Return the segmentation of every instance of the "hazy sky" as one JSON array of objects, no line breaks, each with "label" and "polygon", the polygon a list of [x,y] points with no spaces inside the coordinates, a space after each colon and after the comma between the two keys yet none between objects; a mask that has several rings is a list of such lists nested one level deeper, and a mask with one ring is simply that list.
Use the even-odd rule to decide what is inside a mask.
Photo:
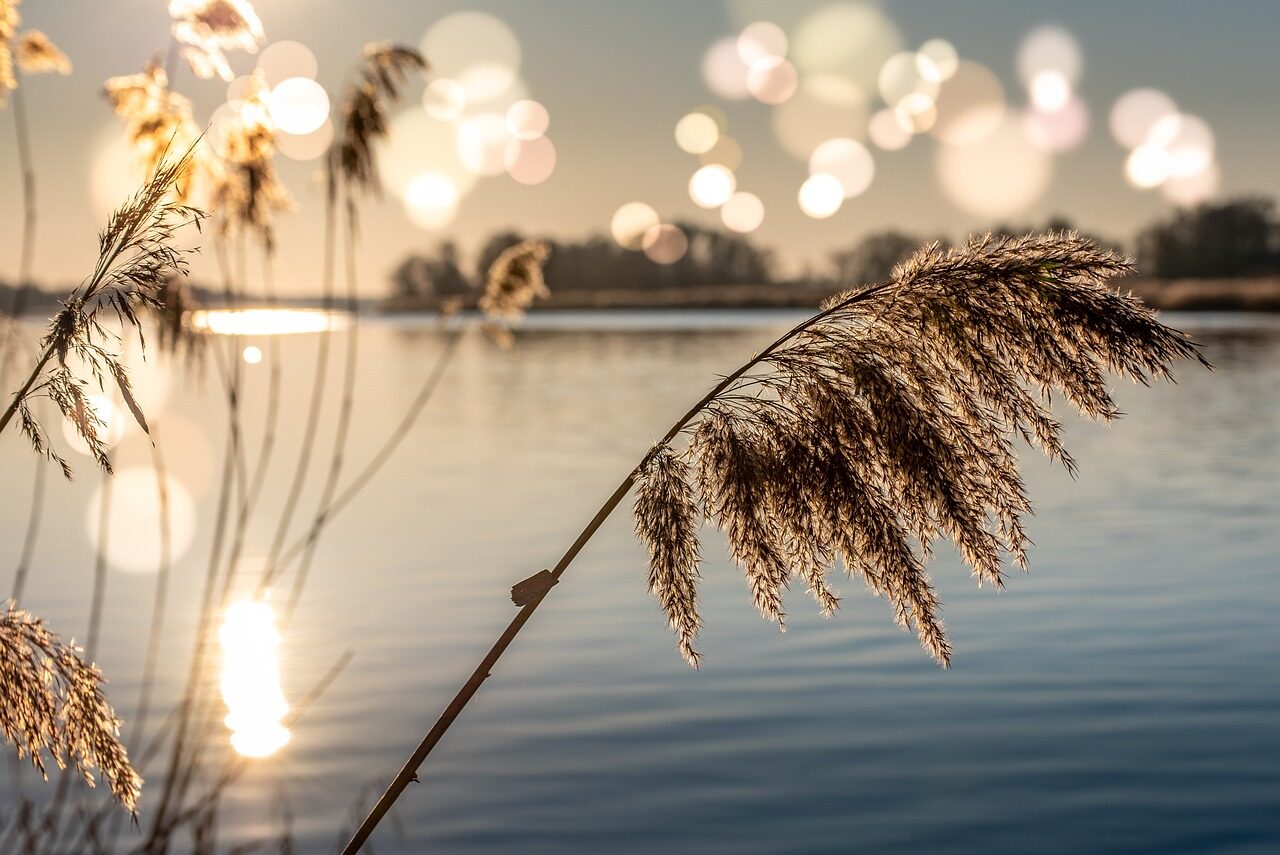
[{"label": "hazy sky", "polygon": [[[523,57],[520,73],[532,96],[549,107],[559,166],[548,182],[529,188],[502,176],[482,179],[462,202],[456,219],[442,231],[424,232],[411,223],[394,197],[371,207],[365,217],[365,287],[371,294],[385,288],[385,274],[409,251],[451,236],[468,248],[499,227],[565,237],[606,230],[616,208],[629,201],[646,201],[665,219],[688,218],[716,226],[718,214],[695,207],[685,188],[698,159],[675,146],[673,124],[691,109],[708,103],[722,106],[745,153],[737,184],[762,198],[767,215],[755,238],[776,250],[788,269],[824,264],[829,252],[873,230],[895,227],[925,234],[957,234],[986,225],[989,218],[966,213],[941,190],[935,162],[939,145],[927,134],[894,154],[876,150],[876,175],[871,187],[828,220],[811,220],[800,211],[795,196],[809,169],[779,146],[771,125],[771,108],[755,101],[722,102],[709,91],[701,73],[703,54],[711,43],[756,19],[772,19],[790,31],[808,13],[831,2],[750,0],[491,0],[487,2],[340,2],[336,0],[256,0],[268,40],[292,39],[306,43],[320,59],[319,81],[336,94],[364,42],[389,39],[416,45],[433,21],[460,9],[482,10],[503,19],[520,39]],[[1023,223],[1061,212],[1090,229],[1125,239],[1168,206],[1157,191],[1138,191],[1124,181],[1125,152],[1107,130],[1107,113],[1120,94],[1144,85],[1170,93],[1182,110],[1203,117],[1215,133],[1222,194],[1280,194],[1280,60],[1277,56],[1280,4],[1273,1],[1077,0],[1067,2],[890,0],[881,5],[909,50],[940,36],[1001,77],[1012,109],[1027,101],[1014,61],[1021,39],[1038,26],[1052,22],[1075,34],[1085,59],[1078,89],[1092,120],[1083,145],[1054,159],[1052,179],[1040,199],[1012,218]],[[41,280],[77,281],[90,269],[103,214],[91,191],[95,156],[120,126],[99,91],[105,77],[134,72],[166,45],[169,23],[163,0],[27,0],[21,8],[25,25],[43,29],[70,55],[76,67],[71,78],[43,77],[25,81],[36,146],[41,224],[35,265]],[[321,214],[313,164],[288,163],[281,168],[300,206],[280,224],[280,287],[291,294],[315,291]],[[14,235],[19,220],[18,177],[10,111],[0,113],[0,229]],[[183,68],[173,86],[193,96],[201,123],[224,97],[225,83],[197,80]],[[16,245],[0,253],[0,278],[13,278],[17,264]],[[255,59],[241,53],[231,58],[236,71],[249,71]],[[419,85],[406,103],[418,105]]]}]

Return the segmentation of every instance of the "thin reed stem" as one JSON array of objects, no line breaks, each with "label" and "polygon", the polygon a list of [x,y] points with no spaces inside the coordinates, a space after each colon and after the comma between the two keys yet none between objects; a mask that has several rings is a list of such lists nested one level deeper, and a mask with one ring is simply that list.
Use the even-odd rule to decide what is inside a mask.
[{"label": "thin reed stem", "polygon": [[[491,673],[494,666],[572,562],[632,489],[640,469],[639,464],[621,482],[562,556],[551,571],[549,584],[524,605],[509,624],[441,714],[352,836],[343,851],[344,855],[352,855],[360,850],[408,785],[416,779],[417,771]],[[864,289],[798,324],[717,384],[672,425],[658,445],[670,442],[719,395],[792,338],[829,315],[876,295],[887,287],[886,282]]]}]

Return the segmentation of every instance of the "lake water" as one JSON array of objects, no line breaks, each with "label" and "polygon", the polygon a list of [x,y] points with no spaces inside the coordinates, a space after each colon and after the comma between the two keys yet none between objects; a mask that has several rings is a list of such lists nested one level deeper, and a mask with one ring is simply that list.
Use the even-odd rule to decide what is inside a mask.
[{"label": "lake water", "polygon": [[[705,532],[703,670],[694,673],[678,657],[658,606],[646,593],[646,553],[632,537],[629,502],[601,529],[526,628],[376,836],[377,852],[916,852],[921,853],[1280,852],[1280,322],[1266,317],[1169,316],[1202,340],[1216,372],[1181,365],[1178,384],[1116,390],[1126,418],[1111,427],[1071,422],[1067,439],[1081,467],[1077,482],[1029,452],[1025,470],[1036,506],[1031,574],[1012,578],[1005,593],[977,589],[952,553],[942,550],[933,568],[956,651],[953,670],[939,671],[860,584],[843,581],[844,608],[833,620],[819,619],[802,590],[791,593],[787,634],[759,620],[717,533]],[[225,845],[276,833],[284,792],[301,852],[333,851],[378,782],[392,775],[513,613],[508,586],[554,561],[650,444],[714,381],[796,319],[785,313],[542,315],[504,352],[469,333],[435,397],[390,467],[326,530],[305,596],[281,649],[285,697],[296,702],[347,648],[356,656],[273,757],[259,761],[237,787],[219,838]],[[183,686],[215,513],[218,456],[227,423],[213,372],[197,383],[155,356],[139,382],[174,475],[191,501],[192,538],[176,563],[156,722]],[[46,519],[23,604],[64,634],[84,638],[94,553],[89,522],[100,481],[86,457],[76,457],[78,481],[51,480]],[[442,347],[443,334],[426,319],[365,320],[349,470],[364,462],[395,422]],[[154,536],[120,519],[109,550],[122,567],[110,570],[99,658],[119,713],[129,720],[137,693],[154,585]],[[247,576],[269,547],[298,450],[317,338],[296,334],[278,338],[285,382],[284,420],[262,500],[246,531]],[[16,564],[35,463],[15,434],[0,440],[4,563]],[[271,349],[256,337],[269,359],[246,367],[245,435],[255,456]],[[334,381],[298,524],[312,512],[329,454],[338,390]],[[149,465],[147,446],[135,432],[115,452],[121,473]],[[147,767],[142,823],[160,790],[162,763]],[[120,486],[117,506],[147,502]],[[23,786],[34,797],[49,789],[28,776]],[[335,364],[348,333],[333,335]],[[229,750],[217,733],[214,758]]]}]

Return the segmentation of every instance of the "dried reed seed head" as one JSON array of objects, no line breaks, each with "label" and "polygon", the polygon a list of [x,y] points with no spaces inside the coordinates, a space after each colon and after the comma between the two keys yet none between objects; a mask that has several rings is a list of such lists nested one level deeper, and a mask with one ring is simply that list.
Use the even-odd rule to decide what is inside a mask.
[{"label": "dried reed seed head", "polygon": [[[952,653],[925,565],[935,539],[950,539],[979,580],[1001,586],[1003,559],[1025,567],[1027,539],[1022,518],[1031,511],[1013,443],[1018,437],[1072,468],[1048,406],[1055,390],[1087,417],[1106,420],[1119,415],[1107,383],[1109,371],[1142,382],[1168,375],[1173,360],[1202,357],[1190,338],[1159,323],[1147,306],[1110,288],[1108,280],[1133,271],[1130,262],[1070,232],[1012,238],[977,237],[951,250],[930,243],[894,270],[890,281],[847,292],[827,302],[819,314],[778,341],[734,376],[696,417],[687,453],[696,469],[702,512],[725,530],[732,556],[742,566],[757,606],[767,618],[781,620],[783,592],[791,575],[803,579],[825,612],[839,604],[824,577],[837,560],[888,601],[899,624],[914,629],[924,648],[946,666]],[[646,508],[663,508],[683,498],[678,481],[645,476]],[[670,554],[671,534],[650,523],[636,529],[651,551],[651,576],[670,570],[653,562]],[[657,449],[649,460],[665,460],[672,451]]]},{"label": "dried reed seed head", "polygon": [[[157,63],[150,62],[140,74],[120,76],[108,79],[104,86],[104,93],[118,116],[124,120],[132,152],[147,178],[152,177],[168,152],[192,149],[200,138],[200,133],[193,120],[191,103],[187,98],[170,90],[166,73]],[[186,169],[175,186],[176,194],[184,201],[192,200],[195,183],[210,171],[211,161],[203,147],[195,147]]]},{"label": "dried reed seed head", "polygon": [[156,325],[158,346],[161,351],[174,355],[184,355],[191,359],[201,358],[208,338],[204,331],[196,328],[192,322],[193,314],[200,309],[200,303],[190,283],[185,277],[175,274],[168,277],[157,292],[155,304],[149,308]]},{"label": "dried reed seed head", "polygon": [[0,616],[0,726],[20,758],[28,758],[40,773],[47,776],[47,758],[51,758],[60,769],[70,762],[89,785],[94,786],[94,770],[101,772],[114,798],[130,812],[136,811],[142,783],[119,736],[119,722],[108,703],[102,688],[104,679],[95,665],[84,662],[74,644],[65,644],[45,627],[43,621],[15,608],[11,601]]},{"label": "dried reed seed head", "polygon": [[419,52],[409,47],[382,42],[367,44],[363,50],[358,80],[343,102],[337,136],[329,151],[329,191],[331,198],[336,195],[338,183],[342,181],[354,188],[369,192],[377,190],[377,169],[372,150],[372,141],[386,137],[388,130],[389,112],[401,98],[404,86],[412,72],[426,70],[427,63]]},{"label": "dried reed seed head", "polygon": [[276,128],[267,105],[268,88],[261,73],[255,73],[250,79],[233,118],[222,126],[216,148],[222,155],[213,176],[212,205],[220,215],[220,224],[228,233],[243,229],[256,229],[269,248],[274,242],[274,213],[294,210],[292,197],[278,177],[275,166]]},{"label": "dried reed seed head", "polygon": [[216,76],[230,82],[234,76],[225,56],[227,50],[241,50],[253,54],[265,40],[261,22],[248,0],[170,0],[169,13],[173,20],[172,33],[176,42],[182,46],[182,54],[196,75],[205,80]]},{"label": "dried reed seed head", "polygon": [[37,74],[44,73],[56,73],[65,76],[72,72],[72,64],[66,55],[54,45],[44,33],[38,30],[27,30],[19,38],[15,52],[19,68],[25,73]]},{"label": "dried reed seed head", "polygon": [[17,7],[21,0],[0,0],[0,109],[5,105],[8,91],[17,87],[17,81],[14,70],[11,41],[21,20]]},{"label": "dried reed seed head", "polygon": [[697,668],[700,657],[694,646],[701,623],[698,608],[696,584],[699,579],[700,549],[698,534],[702,519],[691,481],[691,471],[686,461],[667,445],[655,447],[637,470],[634,511],[636,535],[647,545],[650,555],[649,592],[659,600],[677,637],[678,650],[691,666]]},{"label": "dried reed seed head", "polygon": [[544,266],[550,257],[551,250],[549,242],[530,238],[512,246],[500,254],[489,267],[483,293],[477,304],[491,322],[506,322],[519,320],[536,299],[544,299],[550,295],[544,276]]}]

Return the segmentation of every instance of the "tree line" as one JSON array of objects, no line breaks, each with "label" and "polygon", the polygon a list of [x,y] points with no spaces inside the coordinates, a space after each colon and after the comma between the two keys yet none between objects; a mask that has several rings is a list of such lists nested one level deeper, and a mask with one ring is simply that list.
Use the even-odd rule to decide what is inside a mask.
[{"label": "tree line", "polygon": [[[553,252],[545,270],[549,286],[558,291],[673,288],[780,283],[773,253],[757,245],[750,237],[680,222],[689,242],[689,250],[676,264],[657,264],[640,252],[622,248],[607,235],[593,234],[579,240],[550,240]],[[1263,277],[1280,275],[1280,220],[1273,200],[1250,196],[1176,211],[1142,229],[1129,249],[1135,255],[1142,276],[1161,279]],[[415,252],[404,259],[392,275],[393,292],[400,297],[447,298],[475,293],[496,256],[529,236],[508,229],[485,240],[471,265],[466,263],[456,242],[447,239],[428,252]],[[824,269],[805,275],[805,281],[840,283],[884,281],[894,266],[931,239],[947,245],[948,239],[891,229],[874,233],[831,253]],[[1043,224],[999,224],[991,229],[997,236],[1077,228],[1067,219],[1054,218]],[[1085,235],[1105,246],[1126,250],[1120,243],[1097,235]]]}]

